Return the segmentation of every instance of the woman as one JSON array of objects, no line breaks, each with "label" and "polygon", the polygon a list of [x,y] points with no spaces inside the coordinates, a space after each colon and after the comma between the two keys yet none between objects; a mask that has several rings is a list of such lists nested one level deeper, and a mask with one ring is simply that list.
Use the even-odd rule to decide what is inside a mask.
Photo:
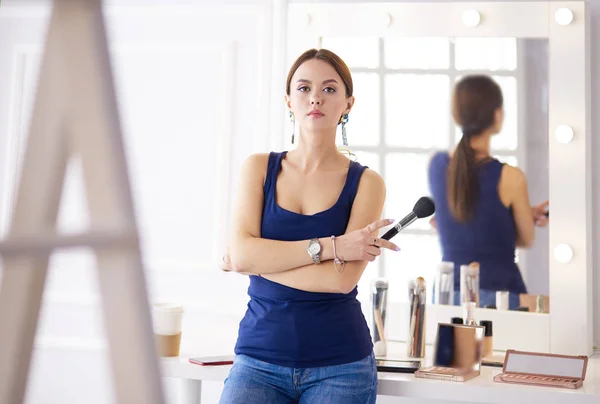
[{"label": "woman", "polygon": [[439,234],[444,261],[455,263],[454,289],[456,305],[459,299],[460,279],[460,266],[475,261],[480,262],[480,306],[495,305],[496,290],[509,290],[509,308],[516,309],[519,305],[519,294],[527,292],[519,269],[515,262],[515,247],[532,247],[535,238],[534,225],[545,226],[548,221],[545,211],[547,201],[535,207],[530,207],[526,177],[520,169],[500,162],[490,155],[490,138],[501,131],[504,116],[502,90],[490,77],[482,75],[469,75],[460,80],[455,87],[452,104],[452,112],[455,122],[461,127],[463,136],[452,154],[441,152],[434,155],[429,165],[429,186],[437,207],[434,222]]},{"label": "woman", "polygon": [[299,126],[298,149],[288,152],[253,155],[244,162],[228,257],[224,257],[223,269],[259,276],[250,276],[248,309],[240,324],[234,364],[225,383],[220,403],[376,403],[377,373],[369,330],[357,299],[357,284],[367,264],[381,254],[381,248],[398,250],[397,246],[376,236],[379,229],[394,222],[380,219],[386,192],[383,180],[379,175],[356,162],[352,162],[337,150],[335,142],[337,125],[345,122],[354,102],[352,81],[349,69],[339,57],[330,51],[311,49],[302,54],[292,66],[287,78],[285,101],[291,117]]}]

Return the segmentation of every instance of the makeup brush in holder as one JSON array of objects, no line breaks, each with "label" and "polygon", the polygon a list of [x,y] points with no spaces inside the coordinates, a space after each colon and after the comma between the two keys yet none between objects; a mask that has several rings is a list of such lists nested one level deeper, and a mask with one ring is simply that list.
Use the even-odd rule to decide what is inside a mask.
[{"label": "makeup brush in holder", "polygon": [[387,355],[387,345],[385,335],[385,323],[387,307],[387,294],[389,283],[386,279],[377,279],[372,284],[372,299],[373,319],[374,327],[372,327],[372,338],[374,346],[374,354],[379,357]]},{"label": "makeup brush in holder", "polygon": [[423,358],[425,355],[425,319],[426,297],[426,286],[424,278],[420,277],[409,282],[408,289],[410,306],[409,327],[409,334],[407,340],[407,356],[413,358]]},{"label": "makeup brush in holder", "polygon": [[461,305],[463,305],[467,302],[474,302],[476,307],[480,307],[480,266],[478,262],[473,262],[468,265],[461,265],[460,270],[460,291]]},{"label": "makeup brush in holder", "polygon": [[454,262],[441,262],[438,266],[435,281],[434,291],[435,290],[433,303],[443,305],[454,305]]}]

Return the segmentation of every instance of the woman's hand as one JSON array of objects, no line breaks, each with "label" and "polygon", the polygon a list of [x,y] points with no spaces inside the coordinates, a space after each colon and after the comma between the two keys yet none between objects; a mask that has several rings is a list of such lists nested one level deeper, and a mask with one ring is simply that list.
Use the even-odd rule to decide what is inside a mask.
[{"label": "woman's hand", "polygon": [[381,248],[386,248],[395,251],[400,251],[399,247],[389,241],[374,236],[373,233],[377,234],[377,230],[393,223],[393,220],[387,219],[381,219],[363,228],[335,238],[336,253],[337,257],[343,261],[362,261],[366,260],[372,262],[375,258],[381,254]]},{"label": "woman's hand", "polygon": [[534,218],[534,222],[536,226],[540,227],[544,227],[548,224],[549,220],[548,216],[546,214],[547,210],[546,209],[549,205],[549,201],[547,200],[537,205],[532,207],[532,213]]},{"label": "woman's hand", "polygon": [[226,271],[224,272],[229,272],[233,270],[233,267],[228,252],[226,252],[225,255],[223,255],[220,265],[221,270]]},{"label": "woman's hand", "polygon": [[429,219],[429,223],[431,227],[431,228],[437,230],[437,222],[435,218],[435,216],[432,216],[430,220]]}]

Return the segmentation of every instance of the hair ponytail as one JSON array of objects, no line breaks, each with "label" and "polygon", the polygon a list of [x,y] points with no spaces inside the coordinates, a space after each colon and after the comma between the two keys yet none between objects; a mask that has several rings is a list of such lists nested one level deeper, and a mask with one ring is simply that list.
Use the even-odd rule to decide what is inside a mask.
[{"label": "hair ponytail", "polygon": [[500,88],[490,77],[482,75],[470,75],[460,80],[454,91],[452,111],[455,122],[462,127],[463,136],[457,146],[448,166],[447,177],[447,192],[449,209],[452,215],[460,222],[465,222],[473,217],[479,193],[478,172],[479,163],[476,157],[475,151],[470,144],[471,138],[479,135],[494,124],[496,110],[502,107],[503,99]]},{"label": "hair ponytail", "polygon": [[464,222],[470,219],[473,215],[476,202],[479,191],[479,187],[477,175],[477,164],[474,150],[471,146],[469,141],[471,136],[464,134],[457,146],[453,156],[450,161],[448,169],[448,198],[450,211],[459,222]]}]

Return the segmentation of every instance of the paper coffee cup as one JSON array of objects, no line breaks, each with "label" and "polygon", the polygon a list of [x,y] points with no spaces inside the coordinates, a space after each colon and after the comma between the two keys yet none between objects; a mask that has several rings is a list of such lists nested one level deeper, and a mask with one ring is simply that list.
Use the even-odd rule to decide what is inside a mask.
[{"label": "paper coffee cup", "polygon": [[156,346],[159,355],[165,357],[173,357],[179,355],[182,331],[182,322],[184,310],[182,304],[170,303],[155,303],[152,308],[153,327],[154,331]]}]

